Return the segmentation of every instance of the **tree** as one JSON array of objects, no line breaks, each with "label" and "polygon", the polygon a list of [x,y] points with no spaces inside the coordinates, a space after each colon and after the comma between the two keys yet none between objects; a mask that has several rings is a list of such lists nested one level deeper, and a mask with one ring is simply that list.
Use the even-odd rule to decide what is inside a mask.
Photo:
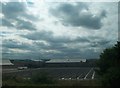
[{"label": "tree", "polygon": [[118,43],[116,44],[111,48],[106,49],[101,53],[100,58],[97,65],[98,65],[99,68],[98,73],[100,76],[103,86],[108,86],[114,88],[119,87],[120,83],[120,59],[119,55],[120,47],[120,42],[116,42]]}]

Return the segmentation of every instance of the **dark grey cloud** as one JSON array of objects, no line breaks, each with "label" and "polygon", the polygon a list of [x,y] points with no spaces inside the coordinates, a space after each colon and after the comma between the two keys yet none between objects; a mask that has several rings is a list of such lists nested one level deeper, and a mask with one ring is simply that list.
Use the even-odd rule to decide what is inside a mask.
[{"label": "dark grey cloud", "polygon": [[19,3],[21,2],[8,2],[6,3],[2,3],[2,12],[5,16],[6,17],[12,19],[16,18],[18,15],[23,15],[21,14],[25,13],[26,9],[26,7],[24,3],[24,2]]},{"label": "dark grey cloud", "polygon": [[[63,25],[70,26],[78,27],[80,26],[92,29],[100,29],[102,26],[103,25],[102,22],[101,22],[104,17],[106,17],[106,12],[105,10],[101,11],[101,14],[97,16],[97,15],[94,14],[89,11],[89,7],[87,3],[87,5],[82,3],[78,3],[75,5],[67,3],[62,3],[64,4],[60,4],[55,8],[51,8],[50,11],[51,14],[59,19],[63,24]],[[86,10],[86,12],[83,12],[83,10]]]},{"label": "dark grey cloud", "polygon": [[41,31],[37,32],[33,32],[26,35],[20,35],[23,37],[34,41],[39,40],[43,40],[49,43],[51,48],[55,48],[56,46],[56,48],[61,47],[59,48],[64,48],[64,46],[62,45],[66,44],[70,44],[85,43],[89,43],[90,45],[90,47],[94,47],[103,46],[103,47],[111,42],[111,40],[106,39],[106,38],[94,36],[83,37],[79,37],[79,36],[73,39],[69,38],[71,37],[58,36],[54,36],[53,32],[49,31]]},{"label": "dark grey cloud", "polygon": [[[65,49],[61,50],[61,53],[48,53],[46,57],[46,58],[50,58],[54,59],[52,58],[57,59],[74,59],[72,58],[77,59],[81,58],[84,59],[97,58],[98,58],[100,53],[96,52],[93,51],[95,50],[85,50],[83,51],[78,48],[79,49],[77,49],[63,48]],[[44,55],[43,54],[43,56],[44,56]]]},{"label": "dark grey cloud", "polygon": [[[39,50],[36,49],[36,44],[30,45],[31,44],[21,43],[21,42],[10,39],[6,40],[4,40],[2,44],[2,54],[3,58],[16,59],[22,59],[20,58],[25,59],[39,59],[40,56],[41,58],[41,52],[40,54]],[[18,52],[17,50],[29,51],[30,52]],[[15,52],[16,51],[11,51],[11,49],[13,49],[17,51]],[[39,48],[40,50],[40,47]]]},{"label": "dark grey cloud", "polygon": [[50,31],[43,31],[45,30],[41,31],[37,32],[37,31],[30,33],[26,35],[21,35],[21,36],[31,40],[44,40],[49,42],[50,43],[68,43],[75,42],[73,43],[82,42],[88,42],[90,41],[86,38],[80,37],[78,37],[74,39],[69,38],[71,37],[59,36],[61,37],[57,36],[54,36],[54,33]]},{"label": "dark grey cloud", "polygon": [[106,47],[106,48],[111,46],[109,45],[111,41],[109,40],[100,40],[98,41],[94,41],[90,43],[90,47]]},{"label": "dark grey cloud", "polygon": [[101,17],[106,17],[107,16],[106,13],[108,13],[104,10],[102,10],[101,15]]},{"label": "dark grey cloud", "polygon": [[26,52],[21,53],[18,53],[13,52],[9,53],[2,53],[3,57],[3,58],[12,59],[31,59],[35,60],[39,59],[37,60],[42,59],[47,59],[47,57],[46,56],[41,54],[42,53],[35,52],[31,53],[33,52],[25,53]]},{"label": "dark grey cloud", "polygon": [[[50,57],[51,58],[63,58],[67,56],[68,58],[68,56],[72,58],[74,57],[78,58],[76,57],[90,58],[97,57],[97,59],[100,53],[100,51],[96,51],[95,53],[94,49],[97,48],[101,48],[101,51],[103,47],[104,48],[112,46],[111,43],[111,41],[106,39],[102,37],[91,36],[85,37],[76,37],[75,39],[71,39],[70,37],[59,36],[58,38],[58,36],[54,36],[54,34],[52,32],[48,31],[40,31],[38,32],[33,32],[26,35],[21,35],[22,37],[35,41],[43,40],[47,42],[49,44],[48,46],[43,43],[39,42],[34,42],[34,44],[39,50],[37,52],[41,49],[46,50],[56,50],[60,52],[61,53],[55,53],[51,52],[47,53],[47,56],[45,52],[44,54],[42,55],[47,57],[46,58]],[[74,47],[73,48],[69,47],[71,46],[74,45]],[[88,44],[86,45],[84,47],[84,44]],[[67,45],[69,46],[64,46]],[[90,50],[88,49],[91,48]],[[82,43],[82,47],[81,45]]]},{"label": "dark grey cloud", "polygon": [[[34,21],[38,20],[38,18],[34,16],[27,13],[27,8],[24,2],[5,2],[7,3],[2,3],[2,13],[4,16],[2,22],[2,26],[11,27],[15,27],[17,30],[17,28],[20,29],[35,30],[36,30],[36,29],[35,25],[30,21]],[[10,23],[15,23],[13,22],[17,23],[13,25],[13,24]],[[21,19],[25,19],[28,21],[23,20]]]},{"label": "dark grey cloud", "polygon": [[32,40],[44,40],[49,42],[50,43],[64,43],[71,42],[73,41],[69,39],[71,38],[65,37],[60,37],[54,36],[53,32],[49,31],[41,31],[37,32],[33,32],[29,34],[25,35],[21,35],[24,37]]},{"label": "dark grey cloud", "polygon": [[[45,54],[43,57],[42,55],[40,51],[38,51],[45,47],[45,45],[41,43],[39,43],[39,44],[34,41],[33,44],[22,43],[22,42],[14,40],[15,39],[5,39],[7,40],[3,40],[2,47],[2,54],[3,58],[18,59],[22,59],[20,58],[25,59],[39,59],[41,56],[41,60],[44,56],[45,58]],[[29,51],[27,52],[19,52],[18,50]],[[11,50],[12,49],[16,50],[16,52]]]},{"label": "dark grey cloud", "polygon": [[23,43],[10,39],[6,40],[3,40],[2,43],[2,47],[4,47],[10,49],[21,49],[26,50],[30,48],[27,44]]},{"label": "dark grey cloud", "polygon": [[99,47],[100,48],[105,48],[113,46],[111,45],[111,41],[112,40],[108,39],[102,37],[96,36],[90,36],[86,38],[90,41],[87,42],[89,43],[88,47],[92,47],[95,48]]},{"label": "dark grey cloud", "polygon": [[0,19],[2,23],[1,24],[2,26],[13,27],[15,26],[9,22],[9,20],[2,18]]},{"label": "dark grey cloud", "polygon": [[[78,38],[70,42],[66,42],[58,43],[52,42],[50,48],[53,49],[59,50],[61,53],[54,54],[54,55],[53,59],[56,55],[58,58],[66,57],[73,58],[81,58],[79,57],[84,58],[99,58],[99,55],[102,50],[103,49],[108,48],[112,46],[114,45],[112,45],[110,40],[106,40],[101,38],[95,38],[98,40],[94,40],[94,38],[86,38],[82,39],[78,37]],[[74,46],[72,49],[69,45],[70,44],[74,45]],[[98,48],[101,50],[96,50],[95,52],[95,48],[96,49]],[[64,44],[68,45],[68,46],[69,47],[64,46]],[[86,44],[87,42],[87,45],[84,46],[84,44]],[[79,44],[77,45],[75,46],[75,44]],[[82,47],[81,45],[82,43]],[[90,48],[92,49],[89,49]]]},{"label": "dark grey cloud", "polygon": [[[93,36],[85,37],[77,37],[74,39],[70,39],[70,37],[54,36],[53,32],[47,31],[41,31],[37,32],[38,31],[30,33],[29,33],[25,35],[21,35],[21,37],[23,37],[33,41],[32,44],[28,44],[20,42],[21,41],[11,40],[4,40],[3,43],[3,53],[4,51],[3,57],[8,57],[21,59],[19,58],[25,58],[29,59],[29,58],[33,59],[46,58],[78,58],[98,58],[100,53],[100,51],[96,51],[95,53],[95,48],[104,48],[112,46],[110,43],[110,41],[105,39],[101,37],[91,37]],[[28,50],[31,52],[20,53],[12,52],[8,49],[15,49]],[[42,40],[49,44],[48,45],[43,42],[39,42]],[[49,52],[49,50],[53,50],[53,52]],[[4,54],[7,53],[8,51],[8,54]],[[90,48],[92,49],[89,49]]]},{"label": "dark grey cloud", "polygon": [[86,50],[81,52],[81,56],[84,58],[90,59],[88,58],[92,59],[90,58],[98,59],[101,52],[96,52],[92,49],[88,49]]},{"label": "dark grey cloud", "polygon": [[16,28],[21,29],[27,29],[32,30],[36,30],[35,25],[34,26],[32,22],[23,20],[17,19],[18,23],[18,25],[16,25]]},{"label": "dark grey cloud", "polygon": [[[84,42],[83,39],[80,37],[77,38],[71,41],[70,39],[66,41],[65,40],[67,39],[60,37],[62,38],[55,37],[53,38],[52,34],[49,34],[50,32],[45,33],[41,32],[43,33],[38,33],[44,35],[41,37],[37,37],[37,40],[32,40],[33,41],[32,45],[30,44],[31,45],[23,43],[22,43],[18,41],[12,40],[7,40],[3,41],[3,50],[4,48],[3,53],[4,51],[3,56],[4,57],[16,58],[21,59],[19,58],[31,59],[48,58],[78,58],[98,58],[98,57],[100,53],[100,51],[96,52],[95,53],[94,48],[100,48],[105,47],[103,48],[107,47],[108,44],[109,46],[109,41],[105,40],[101,38],[96,38],[98,40],[90,41],[95,38],[94,37],[89,38],[85,38]],[[15,49],[28,50],[31,52],[26,52],[20,53],[12,52],[8,49]],[[39,40],[43,40],[43,39],[49,44],[47,45],[42,42],[38,42]],[[59,51],[58,53],[56,52],[46,52],[47,51],[48,51],[51,50]],[[84,44],[88,43],[89,44],[84,46],[84,47],[80,45],[77,43],[80,43],[84,45]],[[73,44],[75,47],[71,48],[69,45],[69,44]],[[68,46],[64,46],[64,44],[68,44]],[[31,38],[33,39],[32,36],[31,34]],[[76,43],[77,44],[79,45],[77,45],[75,46]],[[46,38],[45,35],[47,35]],[[28,38],[29,40],[30,38],[30,37]],[[92,47],[91,48],[91,49],[88,48]],[[58,40],[61,39],[60,41]],[[48,33],[49,35],[48,37]],[[42,52],[41,50],[42,50],[43,50]],[[45,51],[44,53],[44,51],[45,50]]]},{"label": "dark grey cloud", "polygon": [[49,31],[43,31],[45,30],[41,31],[37,32],[39,31],[37,31],[30,33],[26,35],[20,35],[31,40],[46,40],[47,39],[48,40],[52,38],[53,36],[53,32]]}]

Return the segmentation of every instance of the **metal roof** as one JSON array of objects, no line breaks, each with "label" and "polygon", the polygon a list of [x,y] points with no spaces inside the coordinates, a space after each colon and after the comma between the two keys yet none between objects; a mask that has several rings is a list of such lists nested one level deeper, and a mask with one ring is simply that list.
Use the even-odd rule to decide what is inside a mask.
[{"label": "metal roof", "polygon": [[86,62],[86,59],[52,59],[49,61],[46,62],[49,63],[60,63],[69,62],[67,63],[72,62]]},{"label": "metal roof", "polygon": [[5,60],[0,60],[0,65],[14,65],[9,61],[11,60],[3,59]]}]

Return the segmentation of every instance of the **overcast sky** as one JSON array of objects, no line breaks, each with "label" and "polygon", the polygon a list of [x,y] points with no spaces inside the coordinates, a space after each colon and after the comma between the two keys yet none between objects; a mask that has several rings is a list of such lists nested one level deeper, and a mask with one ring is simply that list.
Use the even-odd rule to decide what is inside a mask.
[{"label": "overcast sky", "polygon": [[99,58],[100,53],[106,48],[112,47],[117,42],[118,38],[118,3],[116,2],[33,2],[27,2],[30,0],[26,0],[26,2],[8,2],[0,3],[2,11],[0,13],[0,20],[2,21],[2,25],[0,28],[0,32],[1,32],[0,36],[2,36],[2,52],[3,58],[18,59],[29,59],[48,58],[52,59],[53,58],[61,59],[68,58],[83,58],[87,59],[92,58]]}]

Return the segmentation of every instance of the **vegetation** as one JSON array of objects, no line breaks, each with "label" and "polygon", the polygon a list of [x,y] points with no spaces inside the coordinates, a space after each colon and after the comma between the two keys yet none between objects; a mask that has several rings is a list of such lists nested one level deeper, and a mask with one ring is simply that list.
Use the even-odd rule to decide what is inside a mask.
[{"label": "vegetation", "polygon": [[26,87],[33,88],[31,87],[46,88],[64,88],[62,87],[69,88],[78,88],[83,86],[83,87],[84,88],[84,86],[86,86],[89,88],[94,88],[94,87],[96,88],[97,86],[101,86],[100,82],[98,81],[100,80],[58,80],[51,77],[50,77],[48,73],[44,72],[40,73],[42,72],[36,72],[32,74],[30,78],[29,77],[25,77],[27,78],[18,75],[10,76],[12,75],[7,75],[5,76],[4,74],[3,81],[3,88],[6,87],[4,88],[8,87],[8,86],[13,88],[13,87],[17,88],[21,88],[25,87],[26,88]]},{"label": "vegetation", "polygon": [[40,72],[36,72],[38,73],[34,73],[31,78],[30,80],[32,83],[39,84],[51,84],[55,83],[55,79],[53,77],[49,76],[49,74],[45,72],[40,73],[42,72]]},{"label": "vegetation", "polygon": [[83,88],[81,87],[86,88],[84,87],[91,88],[98,88],[96,87],[103,88],[100,83],[99,80],[58,80],[54,83],[38,83],[28,82],[28,80],[24,81],[23,80],[20,82],[21,81],[17,82],[13,80],[6,80],[8,81],[4,81],[4,83],[3,88],[5,87],[6,88],[6,85],[8,88],[8,86],[12,88],[14,88],[15,85],[15,88],[21,88],[26,87],[24,88],[28,87],[33,88],[31,87],[35,88],[33,87],[42,88]]},{"label": "vegetation", "polygon": [[116,88],[120,87],[120,83],[119,85],[120,81],[120,59],[119,54],[120,46],[120,42],[116,42],[118,43],[116,44],[111,48],[106,49],[102,52],[104,53],[101,53],[100,58],[98,62],[98,66],[99,68],[98,73],[100,76],[102,83],[103,86],[107,86],[108,88],[108,86],[112,88]]}]

